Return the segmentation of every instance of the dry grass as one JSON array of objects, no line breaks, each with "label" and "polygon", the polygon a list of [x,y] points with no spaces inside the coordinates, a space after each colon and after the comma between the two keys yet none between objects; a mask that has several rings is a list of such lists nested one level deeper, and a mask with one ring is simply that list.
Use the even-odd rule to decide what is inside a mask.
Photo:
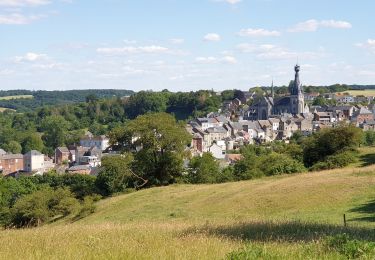
[{"label": "dry grass", "polygon": [[5,100],[20,99],[31,99],[34,97],[31,95],[17,95],[15,96],[8,96],[0,97],[0,100]]},{"label": "dry grass", "polygon": [[357,96],[361,95],[364,96],[375,96],[375,89],[367,89],[365,90],[350,90],[342,92],[340,92],[341,94],[345,93],[349,93],[350,95]]},{"label": "dry grass", "polygon": [[[335,252],[327,252],[322,249],[320,238],[328,234],[347,232],[359,239],[375,240],[375,222],[361,220],[367,213],[351,211],[357,207],[364,205],[375,198],[375,166],[360,168],[351,168],[287,176],[280,176],[250,181],[212,185],[177,185],[150,189],[111,198],[99,202],[97,212],[86,218],[74,223],[61,222],[34,229],[0,231],[0,258],[5,259],[223,259],[227,254],[250,244],[259,257],[275,259],[338,259],[342,257]],[[346,213],[349,220],[349,229],[342,228],[342,213]]]}]

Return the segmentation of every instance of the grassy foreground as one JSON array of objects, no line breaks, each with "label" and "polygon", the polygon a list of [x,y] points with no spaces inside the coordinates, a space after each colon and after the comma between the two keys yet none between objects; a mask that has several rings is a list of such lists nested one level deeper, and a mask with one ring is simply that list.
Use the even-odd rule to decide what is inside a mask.
[{"label": "grassy foreground", "polygon": [[[375,241],[375,217],[372,213],[375,207],[375,165],[361,168],[351,168],[287,176],[281,176],[241,182],[215,185],[176,185],[145,190],[100,201],[96,213],[75,223],[59,222],[33,229],[0,231],[0,258],[7,259],[223,259],[231,252],[246,249],[248,259],[345,259],[344,255],[325,249],[321,237],[344,232],[359,240]],[[343,227],[343,216],[344,212],[348,220],[348,227]]]}]

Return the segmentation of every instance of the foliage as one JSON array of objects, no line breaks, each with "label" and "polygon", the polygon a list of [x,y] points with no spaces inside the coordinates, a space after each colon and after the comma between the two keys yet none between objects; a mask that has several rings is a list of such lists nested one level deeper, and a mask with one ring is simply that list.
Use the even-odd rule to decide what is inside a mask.
[{"label": "foliage", "polygon": [[309,167],[318,162],[325,160],[327,156],[328,156],[350,150],[356,149],[363,140],[363,135],[362,130],[351,125],[347,126],[341,126],[334,128],[324,129],[317,133],[307,138],[306,139],[303,144],[303,159],[306,166]]},{"label": "foliage", "polygon": [[357,259],[361,258],[366,259],[375,259],[375,243],[366,241],[360,241],[356,239],[351,239],[346,233],[327,237],[323,242],[326,249],[331,250],[337,251],[348,259]]},{"label": "foliage", "polygon": [[118,155],[103,157],[101,169],[95,182],[96,186],[102,194],[107,196],[116,193],[124,191],[128,187],[132,187],[135,180],[130,168],[133,161],[133,156],[130,152],[126,154],[117,156]]},{"label": "foliage", "polygon": [[312,171],[316,171],[329,169],[342,168],[348,165],[357,161],[357,155],[355,152],[351,151],[346,151],[340,153],[334,154],[326,157],[324,161],[317,162],[317,163],[313,165],[310,169]]},{"label": "foliage", "polygon": [[303,172],[306,170],[303,164],[300,162],[292,158],[286,154],[281,154],[273,153],[265,157],[264,155],[261,159],[261,161],[259,167],[262,172],[267,176],[277,175],[284,174],[299,173]]},{"label": "foliage", "polygon": [[[133,166],[135,171],[142,177],[148,181],[150,185],[163,185],[175,182],[176,178],[180,177],[183,171],[184,148],[191,142],[191,137],[187,132],[182,124],[177,123],[174,117],[165,113],[154,113],[140,116],[133,120],[128,122],[124,127],[114,130],[115,134],[111,135],[112,138],[111,143],[120,143],[124,146],[123,148],[134,152],[138,147],[142,147],[140,151],[135,154]],[[136,138],[132,143],[131,137]]]},{"label": "foliage", "polygon": [[78,212],[79,202],[67,188],[58,188],[57,190],[53,190],[50,188],[44,188],[36,191],[19,199],[10,210],[10,219],[6,226],[22,227],[39,226],[44,223],[51,220],[56,217],[62,216],[63,217]]},{"label": "foliage", "polygon": [[364,134],[363,144],[367,145],[368,146],[373,146],[375,143],[375,132],[373,131],[365,131]]},{"label": "foliage", "polygon": [[219,164],[212,155],[211,153],[203,153],[202,157],[197,156],[197,157],[192,158],[189,165],[189,170],[187,178],[190,183],[214,183],[218,182],[220,174]]}]

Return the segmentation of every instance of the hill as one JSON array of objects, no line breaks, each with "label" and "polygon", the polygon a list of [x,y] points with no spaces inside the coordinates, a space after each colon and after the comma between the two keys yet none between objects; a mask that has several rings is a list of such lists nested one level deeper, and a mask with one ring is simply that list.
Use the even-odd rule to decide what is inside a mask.
[{"label": "hill", "polygon": [[[0,255],[7,259],[120,259],[221,259],[231,252],[245,247],[249,250],[250,259],[261,257],[277,259],[310,259],[323,258],[346,259],[336,251],[327,251],[320,240],[326,235],[345,232],[360,240],[364,239],[375,241],[375,220],[373,216],[375,192],[375,166],[359,168],[351,168],[287,176],[280,176],[242,182],[213,185],[177,185],[148,189],[99,201],[97,210],[94,214],[73,223],[57,222],[40,228],[21,230],[0,231],[1,242]],[[347,216],[349,227],[343,227],[343,213]]]},{"label": "hill", "polygon": [[90,89],[86,90],[77,90],[55,91],[42,91],[16,90],[0,91],[0,107],[12,109],[16,110],[20,112],[30,111],[30,109],[34,109],[46,105],[51,105],[70,104],[80,102],[84,102],[88,96],[93,95],[100,99],[104,98],[121,97],[130,95],[134,93],[133,91],[129,90],[105,89]]}]

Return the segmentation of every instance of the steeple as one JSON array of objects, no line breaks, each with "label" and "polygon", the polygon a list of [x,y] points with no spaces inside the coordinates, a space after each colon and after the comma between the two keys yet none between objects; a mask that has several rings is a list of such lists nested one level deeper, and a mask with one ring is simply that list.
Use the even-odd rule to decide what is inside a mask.
[{"label": "steeple", "polygon": [[300,66],[297,63],[295,66],[295,77],[293,86],[291,91],[291,95],[300,95],[298,94],[302,93],[302,90],[301,85],[299,77]]},{"label": "steeple", "polygon": [[271,97],[274,98],[274,83],[272,78],[271,92]]}]

